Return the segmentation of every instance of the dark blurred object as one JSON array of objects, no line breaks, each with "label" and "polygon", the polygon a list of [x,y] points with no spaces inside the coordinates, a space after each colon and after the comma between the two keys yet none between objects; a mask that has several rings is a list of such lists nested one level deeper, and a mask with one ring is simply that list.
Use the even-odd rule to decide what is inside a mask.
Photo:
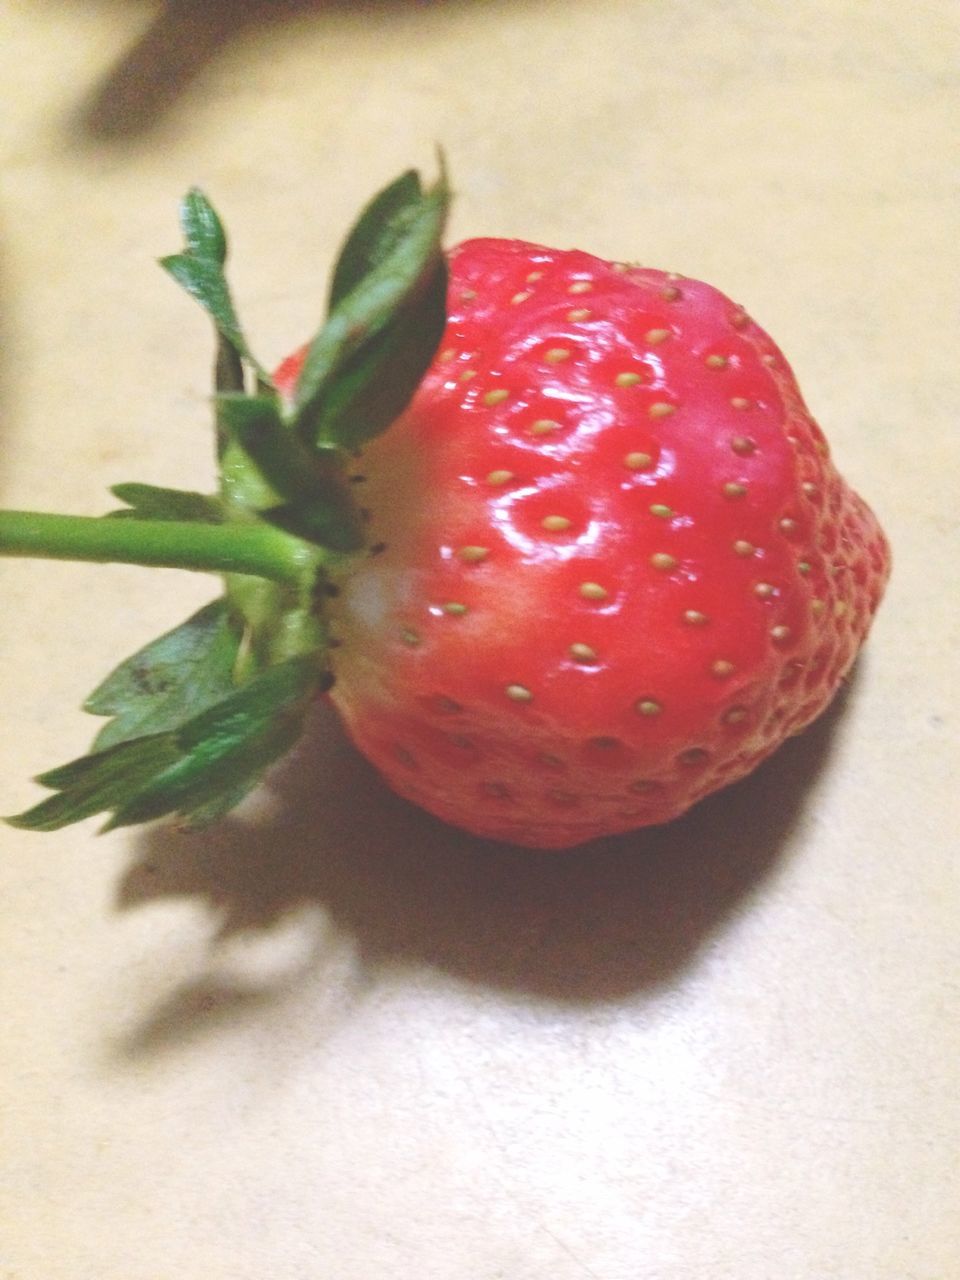
[{"label": "dark blurred object", "polygon": [[155,126],[223,47],[249,31],[306,15],[333,11],[356,18],[373,13],[433,7],[437,0],[165,0],[144,33],[105,77],[81,107],[76,122],[80,133],[96,141],[119,141],[136,138]]}]

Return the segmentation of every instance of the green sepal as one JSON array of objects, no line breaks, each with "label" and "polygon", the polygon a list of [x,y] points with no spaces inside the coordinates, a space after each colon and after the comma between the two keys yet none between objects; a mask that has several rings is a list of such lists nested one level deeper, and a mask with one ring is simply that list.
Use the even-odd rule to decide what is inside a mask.
[{"label": "green sepal", "polygon": [[180,814],[191,826],[209,822],[237,804],[257,783],[265,769],[289,749],[300,735],[307,706],[321,685],[321,671],[314,658],[302,656],[266,669],[239,689],[171,731],[131,738],[45,773],[38,781],[59,792],[28,811],[7,820],[16,827],[49,832],[99,813],[111,813],[105,829],[149,821],[171,814]]},{"label": "green sepal", "polygon": [[[245,390],[245,377],[243,360],[236,350],[218,332],[217,339],[217,349],[214,367],[214,377],[215,389],[218,393],[241,392]],[[222,441],[218,441],[218,445],[222,448]]]},{"label": "green sepal", "polygon": [[342,247],[333,272],[327,310],[332,311],[394,248],[416,216],[423,197],[420,175],[414,170],[407,170],[375,196],[362,211]]},{"label": "green sepal", "polygon": [[205,194],[197,188],[191,188],[180,205],[180,221],[188,252],[195,257],[211,260],[221,266],[225,265],[227,254],[227,239],[221,219]]},{"label": "green sepal", "polygon": [[447,270],[442,260],[418,297],[397,311],[391,323],[360,349],[339,371],[319,405],[314,428],[318,444],[332,443],[353,452],[383,432],[407,407],[432,360],[446,325]]},{"label": "green sepal", "polygon": [[[437,277],[443,270],[442,236],[449,203],[449,192],[443,172],[435,186],[404,207],[387,234],[371,211],[377,208],[376,199],[346,241],[347,264],[334,273],[337,299],[326,322],[309,347],[297,385],[293,415],[298,432],[307,444],[317,443],[326,404],[342,397],[346,402],[360,399],[362,390],[356,381],[358,370],[363,369],[367,378],[380,378],[383,360],[375,357],[377,338],[404,313],[404,326],[397,324],[396,343],[408,342],[413,350],[422,352],[423,337],[417,332],[420,320],[417,304],[426,297],[431,314],[435,307]],[[344,422],[342,414],[330,414],[324,441],[350,447],[336,436],[335,424]],[[388,421],[366,424],[357,433],[365,440],[387,427]],[[395,368],[409,363],[398,358],[396,347],[389,342],[390,362]],[[342,373],[350,382],[350,391],[337,393],[337,379]],[[425,372],[429,359],[420,362],[419,377]],[[410,185],[404,178],[403,195],[407,196]],[[338,292],[352,282],[349,292]]]},{"label": "green sepal", "polygon": [[341,552],[357,551],[364,545],[363,523],[346,478],[344,457],[338,449],[309,449],[282,417],[276,397],[225,395],[217,398],[218,428],[236,442],[255,464],[261,476],[282,502],[259,508],[258,515],[277,526],[326,548]]},{"label": "green sepal", "polygon": [[10,825],[27,830],[50,832],[122,805],[127,797],[178,758],[172,735],[163,734],[124,742],[102,752],[87,756],[40,776],[37,781],[60,792],[21,814],[6,819]]},{"label": "green sepal", "polygon": [[305,714],[310,700],[320,687],[317,664],[310,658],[296,658],[266,669],[231,697],[201,714],[176,735],[180,758],[156,776],[113,814],[107,829],[146,822],[176,812],[193,823],[210,821],[238,803],[257,783],[265,770],[292,747],[302,733]]},{"label": "green sepal", "polygon": [[136,482],[126,482],[111,486],[110,492],[128,506],[108,513],[110,518],[132,518],[223,523],[225,518],[222,503],[217,497],[194,492],[162,487]]},{"label": "green sepal", "polygon": [[160,264],[173,278],[203,306],[213,320],[220,334],[238,354],[253,363],[253,359],[246,344],[221,267],[212,261],[197,258],[189,254],[176,254],[161,259]]},{"label": "green sepal", "polygon": [[[186,251],[161,258],[160,265],[208,312],[222,340],[255,370],[259,382],[270,386],[270,378],[249,349],[238,318],[224,271],[227,254],[227,242],[222,222],[208,198],[194,187],[181,202],[180,219],[186,243]],[[227,385],[235,385],[238,370],[236,361],[231,361],[221,352],[216,365],[221,377],[230,379]]]},{"label": "green sepal", "polygon": [[93,715],[113,717],[95,738],[94,749],[99,751],[128,739],[175,728],[189,717],[227,697],[234,689],[234,672],[239,646],[239,634],[229,617],[226,601],[220,598],[199,610],[182,624],[154,640],[117,667],[86,700],[83,708]]}]

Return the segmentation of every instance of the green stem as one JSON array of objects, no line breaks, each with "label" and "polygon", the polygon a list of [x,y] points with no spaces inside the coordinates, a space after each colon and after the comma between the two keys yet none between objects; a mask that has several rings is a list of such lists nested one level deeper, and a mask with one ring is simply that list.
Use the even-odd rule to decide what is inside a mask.
[{"label": "green stem", "polygon": [[77,516],[8,510],[0,512],[0,556],[19,556],[67,560],[126,563],[218,573],[248,574],[286,583],[302,582],[305,570],[317,565],[322,553],[296,537],[264,524],[207,524],[196,522]]}]

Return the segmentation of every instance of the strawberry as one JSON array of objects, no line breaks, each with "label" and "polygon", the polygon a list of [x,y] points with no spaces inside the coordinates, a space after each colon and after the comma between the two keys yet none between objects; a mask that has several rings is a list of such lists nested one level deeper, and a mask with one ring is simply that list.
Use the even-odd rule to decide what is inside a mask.
[{"label": "strawberry", "polygon": [[[483,835],[539,847],[559,847],[675,817],[707,794],[743,776],[823,711],[852,664],[880,599],[890,564],[886,542],[873,514],[839,476],[782,353],[745,312],[709,284],[511,240],[468,241],[452,252],[447,326],[436,357],[408,411],[362,458],[373,539],[383,550],[347,577],[331,614],[337,639],[335,703],[357,745],[398,792],[446,820]],[[277,372],[277,387],[292,392],[300,362],[293,356]]]},{"label": "strawberry", "polygon": [[[513,240],[468,240],[445,257],[430,240],[385,331],[427,334],[397,366],[395,340],[330,358],[340,303],[406,241],[414,193],[407,174],[369,207],[340,258],[327,330],[269,378],[255,365],[261,393],[220,394],[227,453],[256,466],[230,537],[263,532],[324,551],[303,569],[244,568],[243,579],[228,579],[227,633],[256,625],[253,673],[237,673],[239,641],[199,730],[173,725],[179,737],[159,763],[130,737],[115,693],[96,694],[90,708],[117,717],[122,729],[105,751],[127,751],[124,778],[137,775],[116,804],[114,761],[93,804],[114,809],[114,823],[155,817],[160,811],[206,820],[227,808],[296,734],[306,700],[330,687],[330,697],[356,745],[398,793],[450,823],[487,837],[550,849],[673,819],[703,797],[749,773],[828,705],[863,644],[889,572],[889,550],[875,517],[835,469],[781,351],[742,309],[709,284]],[[267,710],[224,783],[195,762],[222,730],[226,707],[258,690]],[[221,334],[221,366],[252,362],[232,312],[217,315],[216,297],[183,266],[172,272],[208,306]],[[26,825],[52,826],[96,810],[80,802],[71,765],[43,780],[65,793],[25,816]],[[348,342],[369,341],[369,320],[355,312],[339,325]],[[254,609],[231,582],[273,577]],[[424,308],[447,274],[445,316]],[[357,369],[373,360],[376,376],[358,399]],[[219,568],[210,549],[188,567]],[[265,507],[263,485],[286,501]],[[290,434],[307,443],[288,457]]]}]

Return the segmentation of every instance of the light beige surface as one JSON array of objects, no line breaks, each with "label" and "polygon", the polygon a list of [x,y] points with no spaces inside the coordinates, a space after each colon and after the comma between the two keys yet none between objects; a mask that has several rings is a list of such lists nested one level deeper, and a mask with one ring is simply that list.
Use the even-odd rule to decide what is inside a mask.
[{"label": "light beige surface", "polygon": [[[96,839],[92,825],[49,837],[0,831],[0,1276],[5,1280],[577,1280],[956,1280],[960,1275],[960,1140],[957,480],[960,449],[957,203],[960,13],[950,0],[760,3],[743,0],[585,0],[351,4],[13,0],[0,11],[0,389],[3,503],[99,512],[114,481],[205,482],[207,327],[151,262],[176,246],[175,200],[191,182],[205,185],[233,226],[236,289],[260,348],[275,358],[312,328],[334,246],[359,202],[408,163],[430,167],[434,142],[446,145],[459,194],[453,234],[504,233],[633,258],[707,278],[741,299],[785,347],[845,469],[887,523],[897,555],[894,582],[847,705],[748,782],[671,827],[572,855],[540,856],[476,844],[418,816],[387,795],[327,724],[246,815],[203,839],[156,832]],[[210,584],[185,574],[2,563],[0,810],[34,799],[27,777],[85,748],[92,723],[73,709],[112,663],[208,596]]]}]

